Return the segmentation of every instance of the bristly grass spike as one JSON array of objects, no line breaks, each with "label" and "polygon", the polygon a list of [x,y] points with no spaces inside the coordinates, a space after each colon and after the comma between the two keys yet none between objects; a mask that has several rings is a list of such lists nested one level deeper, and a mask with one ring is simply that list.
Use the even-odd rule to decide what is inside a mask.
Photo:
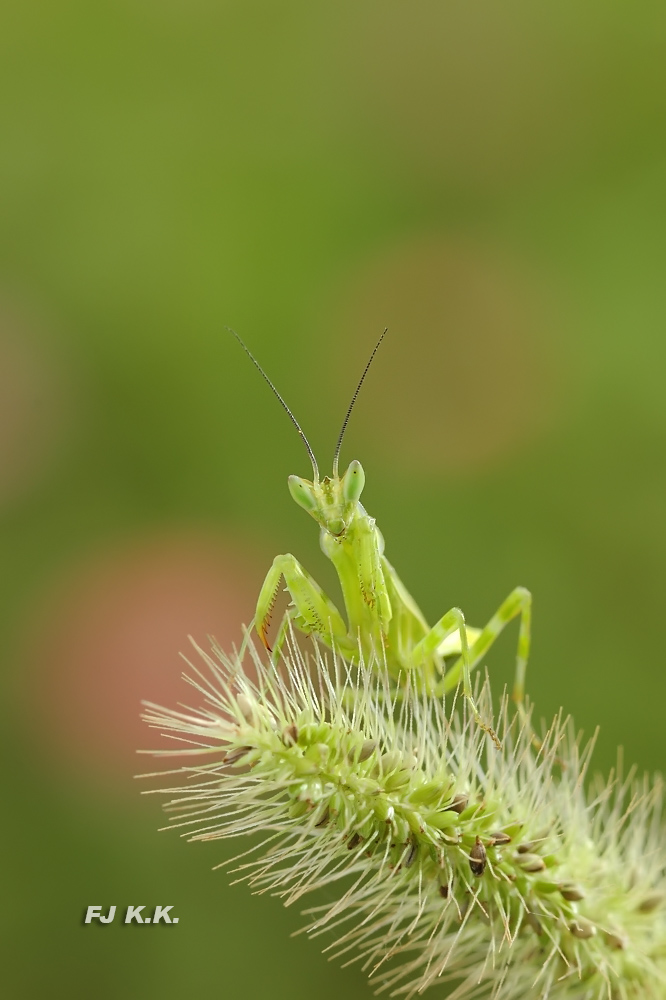
[{"label": "bristly grass spike", "polygon": [[[513,696],[523,718],[524,683],[530,643],[531,594],[522,586],[513,590],[482,630],[468,628],[461,609],[453,607],[431,627],[384,554],[384,537],[359,500],[366,480],[360,461],[353,459],[341,477],[338,469],[339,455],[347,424],[361,387],[386,332],[382,333],[367,363],[349,404],[335,448],[332,475],[320,479],[317,461],[303,429],[265,371],[237,333],[229,329],[272,390],[304,441],[313,469],[312,481],[291,474],[287,480],[292,498],[319,523],[321,549],[333,563],[340,582],[347,620],[308,572],[290,552],[276,556],[259,593],[253,625],[263,645],[277,658],[292,625],[305,635],[313,635],[351,662],[358,659],[359,649],[368,661],[374,653],[384,659],[389,673],[395,681],[418,669],[427,693],[441,697],[461,684],[478,725],[500,746],[493,729],[482,720],[473,698],[471,673],[511,619],[521,616]],[[272,649],[268,643],[267,630],[282,578],[291,599],[278,630]],[[449,670],[444,671],[444,658],[456,654],[458,658]]]}]

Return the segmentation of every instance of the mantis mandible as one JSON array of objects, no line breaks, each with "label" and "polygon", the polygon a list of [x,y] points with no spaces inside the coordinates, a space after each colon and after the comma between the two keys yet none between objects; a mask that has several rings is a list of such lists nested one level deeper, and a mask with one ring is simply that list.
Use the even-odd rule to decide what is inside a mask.
[{"label": "mantis mandible", "polygon": [[[500,744],[492,728],[482,721],[473,697],[471,673],[508,623],[519,615],[520,621],[513,699],[523,714],[524,685],[530,642],[531,593],[523,587],[514,588],[482,630],[467,627],[462,611],[454,606],[431,627],[384,553],[384,539],[375,521],[359,502],[366,478],[360,462],[354,459],[340,476],[339,457],[344,434],[356,399],[376,353],[387,331],[383,332],[368,361],[348,407],[336,445],[331,476],[321,479],[314,453],[298,421],[253,354],[234,330],[230,330],[275,394],[303,440],[312,465],[312,481],[292,474],[287,480],[292,499],[313,517],[320,527],[320,546],[332,562],[339,578],[347,620],[304,567],[289,553],[276,556],[260,590],[253,625],[264,647],[277,658],[292,625],[305,635],[312,635],[350,661],[358,658],[359,648],[365,658],[379,654],[394,680],[418,668],[428,693],[439,697],[455,689],[460,682],[478,725]],[[267,630],[282,578],[291,599],[278,630],[272,649],[268,643]],[[450,668],[444,671],[444,657],[459,655]]]}]

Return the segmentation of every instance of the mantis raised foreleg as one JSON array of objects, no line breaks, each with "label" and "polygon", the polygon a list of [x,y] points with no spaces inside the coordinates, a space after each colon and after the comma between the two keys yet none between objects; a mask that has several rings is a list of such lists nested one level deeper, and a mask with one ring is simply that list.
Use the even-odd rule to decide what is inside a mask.
[{"label": "mantis raised foreleg", "polygon": [[[351,655],[358,650],[358,643],[350,645],[347,639],[347,626],[336,606],[294,556],[288,553],[276,556],[259,593],[255,618],[255,628],[264,646],[277,657],[285,641],[290,621],[304,634],[317,636],[329,646],[333,644],[344,655]],[[272,648],[268,642],[267,631],[281,578],[283,578],[292,603],[285,613]]]}]

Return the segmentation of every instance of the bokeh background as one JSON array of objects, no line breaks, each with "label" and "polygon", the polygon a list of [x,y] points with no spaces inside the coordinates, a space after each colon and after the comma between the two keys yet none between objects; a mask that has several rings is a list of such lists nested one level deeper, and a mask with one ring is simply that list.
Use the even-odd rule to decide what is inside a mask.
[{"label": "bokeh background", "polygon": [[[3,802],[3,981],[10,997],[268,996],[299,998],[370,995],[360,970],[328,966],[317,944],[290,938],[300,916],[210,870],[232,850],[222,844],[188,846],[173,833],[159,833],[161,807],[132,776],[153,766],[134,752],[158,739],[137,720],[141,697],[172,704],[188,695],[180,676],[188,634],[237,642],[273,554],[292,550],[334,595],[337,582],[319,550],[315,525],[287,496],[286,475],[309,469],[302,443],[224,326],[231,323],[246,338],[296,412],[327,471],[342,415],[370,350],[385,324],[390,328],[350,424],[342,459],[360,458],[368,474],[364,500],[385,533],[388,554],[431,620],[456,603],[480,625],[518,582],[536,595],[529,689],[544,717],[565,706],[589,735],[601,724],[596,766],[608,771],[620,742],[628,760],[649,771],[664,767],[664,600],[666,589],[666,288],[666,8],[660,2],[442,2],[150,0],[26,1],[4,7],[0,37],[0,444]],[[87,904],[174,904],[180,923],[172,927],[81,926]],[[488,658],[498,691],[511,677],[515,631]]]}]

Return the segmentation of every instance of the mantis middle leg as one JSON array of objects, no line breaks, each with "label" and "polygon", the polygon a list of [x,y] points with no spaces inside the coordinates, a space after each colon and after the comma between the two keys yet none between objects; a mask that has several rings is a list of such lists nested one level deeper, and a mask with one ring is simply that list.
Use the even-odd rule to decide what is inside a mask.
[{"label": "mantis middle leg", "polygon": [[[453,669],[461,662],[463,678],[463,692],[473,712],[476,723],[491,737],[497,748],[501,750],[501,744],[492,727],[483,721],[473,698],[471,679],[472,662],[464,617],[461,609],[453,608],[444,615],[414,647],[410,659],[413,667],[417,667],[427,662],[429,658],[435,656],[440,645],[452,632],[457,631],[460,637],[461,655]],[[442,691],[439,684],[433,693],[439,695],[455,686],[459,679],[460,669],[454,682]]]},{"label": "mantis middle leg", "polygon": [[469,660],[465,663],[464,652],[447,672],[438,686],[438,694],[443,694],[453,689],[459,683],[461,671],[464,677],[467,667],[471,670],[478,665],[484,655],[498,637],[509,622],[520,614],[520,627],[512,697],[522,714],[525,689],[525,677],[531,639],[531,593],[523,587],[517,587],[507,597],[475,640],[469,654]]}]

